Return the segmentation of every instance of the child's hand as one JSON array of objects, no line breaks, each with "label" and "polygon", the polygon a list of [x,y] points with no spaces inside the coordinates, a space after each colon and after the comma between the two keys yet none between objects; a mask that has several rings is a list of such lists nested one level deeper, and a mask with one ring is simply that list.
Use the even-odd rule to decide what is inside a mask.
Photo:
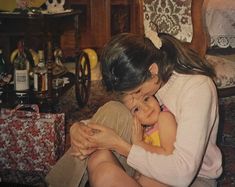
[{"label": "child's hand", "polygon": [[134,126],[132,128],[132,137],[131,139],[133,144],[139,144],[143,139],[143,128],[139,121],[135,116],[134,119]]}]

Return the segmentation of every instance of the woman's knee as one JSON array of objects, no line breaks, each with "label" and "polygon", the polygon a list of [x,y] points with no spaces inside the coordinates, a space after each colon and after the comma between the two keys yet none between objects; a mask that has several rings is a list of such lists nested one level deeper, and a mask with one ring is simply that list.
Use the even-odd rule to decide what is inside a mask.
[{"label": "woman's knee", "polygon": [[108,187],[109,186],[108,184],[110,180],[110,178],[115,178],[116,174],[114,173],[117,173],[119,169],[121,169],[113,154],[109,151],[105,150],[100,150],[102,151],[97,151],[91,155],[88,161],[88,167],[89,181],[91,185],[96,187],[103,186],[105,183]]},{"label": "woman's knee", "polygon": [[90,173],[95,170],[96,167],[102,163],[109,162],[115,164],[119,165],[118,164],[118,162],[112,152],[108,150],[100,150],[95,152],[89,157],[88,162],[88,172]]},{"label": "woman's knee", "polygon": [[96,166],[92,173],[89,173],[89,183],[90,183],[92,187],[103,187],[104,185],[106,186],[110,186],[112,185],[111,181],[113,181],[112,178],[115,179],[116,174],[115,174],[117,170],[113,168],[117,167],[111,163],[107,162],[104,162]]},{"label": "woman's knee", "polygon": [[104,126],[108,126],[108,127],[113,129],[118,135],[122,137],[129,142],[130,140],[131,128],[133,125],[133,118],[130,112],[122,103],[115,101],[111,101],[99,108],[99,109],[93,116],[91,120],[92,121],[100,124]]}]

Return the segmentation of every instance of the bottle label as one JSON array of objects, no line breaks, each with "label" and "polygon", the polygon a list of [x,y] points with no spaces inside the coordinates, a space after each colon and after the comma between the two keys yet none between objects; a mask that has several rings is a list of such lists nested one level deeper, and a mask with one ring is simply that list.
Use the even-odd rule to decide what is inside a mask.
[{"label": "bottle label", "polygon": [[29,81],[28,70],[15,70],[15,90],[18,91],[24,91],[29,89]]}]

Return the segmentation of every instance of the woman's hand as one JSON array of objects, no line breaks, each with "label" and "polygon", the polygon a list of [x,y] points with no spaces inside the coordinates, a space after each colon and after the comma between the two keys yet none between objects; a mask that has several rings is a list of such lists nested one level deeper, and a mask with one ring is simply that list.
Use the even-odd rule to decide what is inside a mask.
[{"label": "woman's hand", "polygon": [[91,127],[89,128],[93,129],[93,134],[89,136],[89,140],[92,144],[91,143],[92,147],[100,149],[105,149],[114,150],[121,154],[125,156],[127,156],[131,148],[131,145],[125,141],[117,134],[115,132],[113,129],[103,126],[95,124],[89,124],[88,127]]},{"label": "woman's hand", "polygon": [[[81,122],[77,122],[73,124],[70,129],[71,148],[71,154],[80,158],[80,159],[84,159],[88,157],[90,154],[96,150],[89,141],[89,137],[94,134],[92,130],[88,126]],[[94,148],[91,148],[92,147]]]},{"label": "woman's hand", "polygon": [[139,121],[135,116],[134,119],[134,126],[132,128],[132,137],[131,139],[133,144],[140,144],[138,143],[142,142],[143,138],[143,128]]},{"label": "woman's hand", "polygon": [[92,129],[93,133],[94,134],[90,134],[89,139],[90,142],[92,147],[96,147],[100,149],[114,149],[115,145],[120,139],[120,138],[111,128],[103,126],[93,123],[89,123],[88,127]]}]

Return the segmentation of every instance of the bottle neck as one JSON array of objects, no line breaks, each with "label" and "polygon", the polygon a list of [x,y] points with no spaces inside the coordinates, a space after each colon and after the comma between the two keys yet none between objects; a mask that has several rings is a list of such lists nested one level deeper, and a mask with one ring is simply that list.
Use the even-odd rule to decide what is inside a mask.
[{"label": "bottle neck", "polygon": [[39,63],[41,63],[45,64],[44,51],[43,50],[39,50],[38,54],[39,58]]},{"label": "bottle neck", "polygon": [[19,41],[18,44],[18,50],[20,54],[24,54],[24,42],[23,41]]}]

